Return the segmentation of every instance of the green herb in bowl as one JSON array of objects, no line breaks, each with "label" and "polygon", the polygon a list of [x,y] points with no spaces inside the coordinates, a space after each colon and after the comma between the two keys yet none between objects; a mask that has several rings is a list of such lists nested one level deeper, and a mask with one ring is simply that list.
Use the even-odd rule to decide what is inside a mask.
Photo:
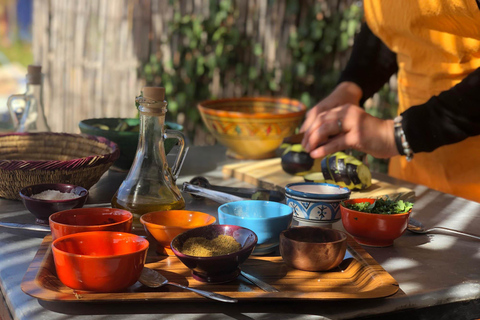
[{"label": "green herb in bowl", "polygon": [[398,214],[407,212],[412,209],[413,203],[406,201],[400,200],[396,201],[387,199],[377,199],[373,203],[365,202],[348,204],[350,203],[342,203],[343,206],[349,209],[367,213],[384,214],[389,215],[394,214]]}]

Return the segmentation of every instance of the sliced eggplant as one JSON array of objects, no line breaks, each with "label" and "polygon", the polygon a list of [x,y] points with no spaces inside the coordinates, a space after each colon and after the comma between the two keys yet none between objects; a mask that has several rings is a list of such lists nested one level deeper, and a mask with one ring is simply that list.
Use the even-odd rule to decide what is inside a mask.
[{"label": "sliced eggplant", "polygon": [[325,181],[323,174],[320,172],[311,172],[307,174],[303,176],[305,177],[304,178],[305,182],[311,182],[320,183],[324,183]]},{"label": "sliced eggplant", "polygon": [[288,151],[282,155],[281,160],[281,164],[284,171],[290,174],[295,175],[302,175],[309,171],[313,167],[314,163],[314,159],[310,157],[310,155],[304,150],[300,144],[296,144],[291,147]]},{"label": "sliced eggplant", "polygon": [[346,187],[350,189],[363,189],[368,188],[371,184],[371,172],[367,166],[359,160],[354,157],[341,152],[337,152],[324,158],[321,164],[321,170],[327,183],[333,183],[343,187]]}]

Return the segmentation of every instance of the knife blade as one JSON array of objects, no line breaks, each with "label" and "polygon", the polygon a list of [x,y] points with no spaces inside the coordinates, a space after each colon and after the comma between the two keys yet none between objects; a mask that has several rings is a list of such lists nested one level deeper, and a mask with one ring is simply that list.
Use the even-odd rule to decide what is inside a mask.
[{"label": "knife blade", "polygon": [[241,270],[240,274],[248,280],[257,286],[261,289],[267,292],[280,292],[280,291],[271,285]]}]

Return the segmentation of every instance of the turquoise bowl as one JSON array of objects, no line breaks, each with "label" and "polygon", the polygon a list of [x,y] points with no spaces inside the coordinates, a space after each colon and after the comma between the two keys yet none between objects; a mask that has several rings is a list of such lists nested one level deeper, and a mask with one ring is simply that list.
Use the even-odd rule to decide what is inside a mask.
[{"label": "turquoise bowl", "polygon": [[256,200],[247,200],[243,201],[232,202],[221,205],[218,209],[219,224],[235,225],[250,229],[255,232],[258,238],[257,244],[252,254],[257,256],[274,252],[279,244],[279,236],[282,231],[288,229],[291,223],[293,215],[293,209],[285,204],[270,201]]},{"label": "turquoise bowl", "polygon": [[[123,121],[130,127],[138,127],[140,120],[137,118],[93,118],[80,121],[79,126],[81,132],[85,134],[104,137],[111,141],[115,142],[118,146],[120,150],[120,155],[113,165],[113,168],[123,171],[128,171],[130,168],[134,160],[138,144],[139,134],[138,130],[134,131],[118,131],[114,129]],[[166,154],[168,154],[178,141],[175,139],[166,139],[164,145]],[[183,130],[183,126],[172,122],[165,122],[166,129],[181,131]]]}]

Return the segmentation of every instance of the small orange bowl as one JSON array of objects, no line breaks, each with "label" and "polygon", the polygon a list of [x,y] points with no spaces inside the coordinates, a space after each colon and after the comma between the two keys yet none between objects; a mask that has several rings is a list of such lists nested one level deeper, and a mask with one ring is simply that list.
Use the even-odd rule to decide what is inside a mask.
[{"label": "small orange bowl", "polygon": [[124,290],[135,283],[139,278],[145,262],[149,245],[148,241],[142,237],[128,233],[104,231],[94,231],[68,235],[54,240],[52,244],[53,257],[57,274],[62,283],[75,290],[102,292],[116,292]]},{"label": "small orange bowl", "polygon": [[375,247],[384,247],[393,245],[394,240],[401,236],[406,231],[411,210],[407,212],[398,214],[387,214],[367,213],[349,209],[342,204],[351,204],[368,202],[372,203],[377,199],[367,198],[357,198],[344,201],[340,206],[343,225],[346,231],[352,235],[357,242],[363,245]]},{"label": "small orange bowl", "polygon": [[208,214],[202,212],[183,210],[171,210],[167,211],[158,211],[145,214],[140,217],[140,221],[143,225],[147,234],[155,240],[157,244],[157,253],[164,255],[168,255],[175,256],[170,246],[172,240],[178,235],[188,230],[213,224],[216,222],[216,218]]},{"label": "small orange bowl", "polygon": [[54,240],[63,236],[80,232],[97,231],[108,231],[131,232],[132,226],[133,216],[131,212],[125,210],[113,208],[78,208],[80,209],[75,209],[60,211],[53,214],[49,217],[49,223],[52,234]]}]

